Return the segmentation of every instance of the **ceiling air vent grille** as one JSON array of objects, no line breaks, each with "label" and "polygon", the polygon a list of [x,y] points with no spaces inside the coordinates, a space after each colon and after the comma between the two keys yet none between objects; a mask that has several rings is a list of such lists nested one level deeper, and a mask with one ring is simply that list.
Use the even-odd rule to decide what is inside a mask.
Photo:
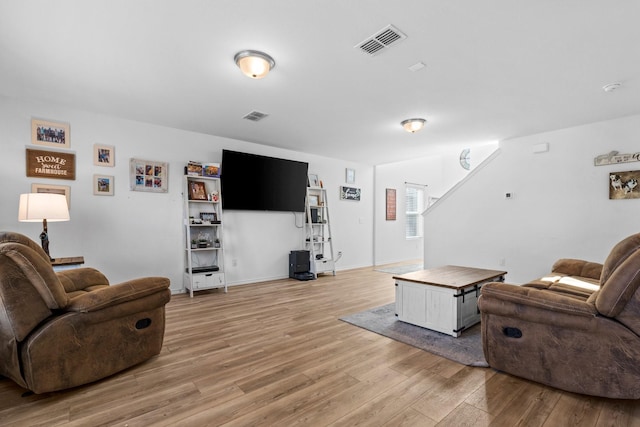
[{"label": "ceiling air vent grille", "polygon": [[243,119],[245,119],[256,122],[268,117],[268,114],[254,110],[244,116]]},{"label": "ceiling air vent grille", "polygon": [[391,25],[388,25],[363,41],[353,47],[360,49],[364,53],[368,55],[373,56],[380,53],[397,41],[404,40],[407,36]]}]

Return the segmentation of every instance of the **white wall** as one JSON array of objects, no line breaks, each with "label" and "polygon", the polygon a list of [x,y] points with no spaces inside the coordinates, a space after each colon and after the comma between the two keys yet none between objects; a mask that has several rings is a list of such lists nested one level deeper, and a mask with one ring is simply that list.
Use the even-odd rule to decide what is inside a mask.
[{"label": "white wall", "polygon": [[[633,116],[504,141],[500,145],[500,154],[485,166],[477,170],[473,177],[445,196],[425,214],[424,262],[426,267],[449,264],[508,270],[507,282],[523,283],[548,273],[554,261],[562,257],[577,258],[603,262],[613,245],[625,237],[640,231],[636,217],[640,209],[640,199],[609,200],[609,173],[613,171],[629,171],[640,170],[639,162],[594,167],[594,157],[615,150],[621,153],[639,152],[638,133],[640,126],[640,115]],[[543,143],[549,143],[549,152],[533,154],[533,147]],[[511,192],[514,197],[508,201],[505,197],[505,192]]]},{"label": "white wall", "polygon": [[[269,147],[231,139],[200,134],[104,116],[43,103],[0,97],[0,141],[2,164],[0,168],[0,229],[20,232],[37,241],[42,224],[17,222],[18,195],[30,191],[32,183],[71,185],[71,221],[49,224],[51,256],[56,257],[84,255],[85,265],[101,269],[113,283],[136,277],[154,275],[170,277],[173,292],[182,291],[183,252],[182,205],[182,183],[184,167],[188,161],[220,162],[223,148],[308,162],[310,172],[318,174],[328,190],[333,239],[336,251],[342,251],[343,256],[337,264],[338,270],[368,266],[373,264],[373,168],[365,165]],[[288,251],[302,249],[302,215],[292,213],[227,211],[224,215],[227,278],[230,285],[288,277]],[[30,122],[32,117],[70,123],[71,152],[76,153],[76,181],[25,177],[25,148],[30,146]],[[164,194],[129,191],[129,161],[132,157],[169,163],[169,192]],[[344,183],[346,167],[356,169],[356,185],[362,189],[362,202],[339,201],[337,188]],[[115,145],[116,163],[114,168],[94,166],[92,159],[94,144]],[[94,174],[115,175],[115,193],[113,197],[93,195],[92,180]],[[236,260],[237,267],[232,266],[231,260]]]},{"label": "white wall", "polygon": [[[471,170],[464,170],[460,165],[459,158],[461,150],[454,146],[450,151],[429,157],[420,158],[402,162],[379,165],[375,167],[375,241],[374,264],[379,265],[423,258],[423,251],[424,243],[422,238],[410,239],[405,239],[405,182],[426,185],[425,192],[427,197],[442,197],[450,188],[463,179],[497,148],[497,143],[476,145],[471,150]],[[386,220],[386,188],[396,189],[396,220]]]}]

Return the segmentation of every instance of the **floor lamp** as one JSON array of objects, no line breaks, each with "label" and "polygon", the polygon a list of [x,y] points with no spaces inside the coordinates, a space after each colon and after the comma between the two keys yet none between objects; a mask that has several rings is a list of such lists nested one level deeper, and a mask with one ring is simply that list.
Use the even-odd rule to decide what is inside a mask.
[{"label": "floor lamp", "polygon": [[40,235],[41,243],[43,249],[49,258],[53,261],[49,253],[49,243],[47,221],[52,222],[69,221],[70,218],[66,196],[64,195],[48,193],[29,193],[20,195],[19,210],[19,222],[37,222],[42,221],[43,225],[43,230]]}]

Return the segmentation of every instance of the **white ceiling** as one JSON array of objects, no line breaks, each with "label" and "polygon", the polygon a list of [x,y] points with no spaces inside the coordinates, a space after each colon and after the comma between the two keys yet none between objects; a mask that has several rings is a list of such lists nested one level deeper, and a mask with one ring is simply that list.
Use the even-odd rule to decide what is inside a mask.
[{"label": "white ceiling", "polygon": [[[40,100],[119,117],[374,165],[434,154],[450,147],[455,149],[592,122],[640,113],[640,0],[393,0],[0,0],[0,94]],[[277,67],[263,80],[253,80],[242,75],[232,60],[236,52],[247,49],[263,50],[275,58]],[[390,23],[408,36],[377,56],[369,57],[353,47]],[[427,118],[425,130],[412,135],[401,129],[400,122],[409,117]],[[258,123],[241,118],[254,109],[270,115]],[[606,94],[601,87],[612,82],[622,82],[622,88]],[[427,67],[413,73],[408,67],[423,61]]]}]

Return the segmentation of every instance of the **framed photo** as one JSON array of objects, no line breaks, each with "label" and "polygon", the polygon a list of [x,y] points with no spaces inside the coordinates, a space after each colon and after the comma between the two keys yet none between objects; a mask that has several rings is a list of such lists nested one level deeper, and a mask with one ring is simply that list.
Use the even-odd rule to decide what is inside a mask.
[{"label": "framed photo", "polygon": [[70,127],[68,123],[64,123],[48,121],[37,119],[31,119],[32,137],[32,144],[37,145],[70,149]]},{"label": "framed photo", "polygon": [[140,191],[162,193],[168,192],[168,163],[144,160],[132,158],[130,160],[130,189],[133,191]]},{"label": "framed photo", "polygon": [[68,207],[70,210],[70,186],[62,185],[51,185],[47,184],[33,183],[31,186],[31,193],[43,193],[58,194],[65,195],[67,202]]},{"label": "framed photo", "polygon": [[311,187],[318,187],[320,186],[319,179],[317,174],[309,174],[308,177],[308,186]]},{"label": "framed photo", "polygon": [[354,184],[355,182],[355,171],[354,169],[346,168],[346,170],[345,175],[346,173],[345,182],[348,184]]},{"label": "framed photo", "polygon": [[345,200],[361,201],[361,189],[359,188],[345,186],[341,186],[340,189],[340,199]]},{"label": "framed photo", "polygon": [[609,174],[609,199],[629,199],[640,198],[640,189],[639,185],[640,179],[640,171],[636,170],[637,171],[613,172]]},{"label": "framed photo", "polygon": [[219,177],[220,175],[220,164],[218,163],[206,163],[202,165],[202,176],[209,177]]},{"label": "framed photo", "polygon": [[190,200],[204,200],[204,201],[208,200],[205,183],[200,181],[189,181],[189,186],[188,191],[189,189],[188,198]]},{"label": "framed photo", "polygon": [[75,153],[71,152],[54,151],[50,150],[39,150],[26,148],[26,173],[27,177],[36,177],[52,179],[56,179],[75,180]]},{"label": "framed photo", "polygon": [[204,222],[215,223],[217,220],[217,216],[216,212],[201,212],[200,215],[200,219]]},{"label": "framed photo", "polygon": [[396,189],[386,188],[386,221],[392,221],[396,220]]},{"label": "framed photo", "polygon": [[319,197],[316,195],[309,195],[309,205],[312,206],[319,206]]},{"label": "framed photo", "polygon": [[93,195],[114,196],[114,176],[98,175],[93,175]]},{"label": "framed photo", "polygon": [[203,167],[201,163],[199,162],[189,161],[186,168],[186,174],[190,176],[201,176],[203,171]]},{"label": "framed photo", "polygon": [[115,146],[102,145],[94,144],[93,164],[98,166],[113,167],[115,166]]}]

